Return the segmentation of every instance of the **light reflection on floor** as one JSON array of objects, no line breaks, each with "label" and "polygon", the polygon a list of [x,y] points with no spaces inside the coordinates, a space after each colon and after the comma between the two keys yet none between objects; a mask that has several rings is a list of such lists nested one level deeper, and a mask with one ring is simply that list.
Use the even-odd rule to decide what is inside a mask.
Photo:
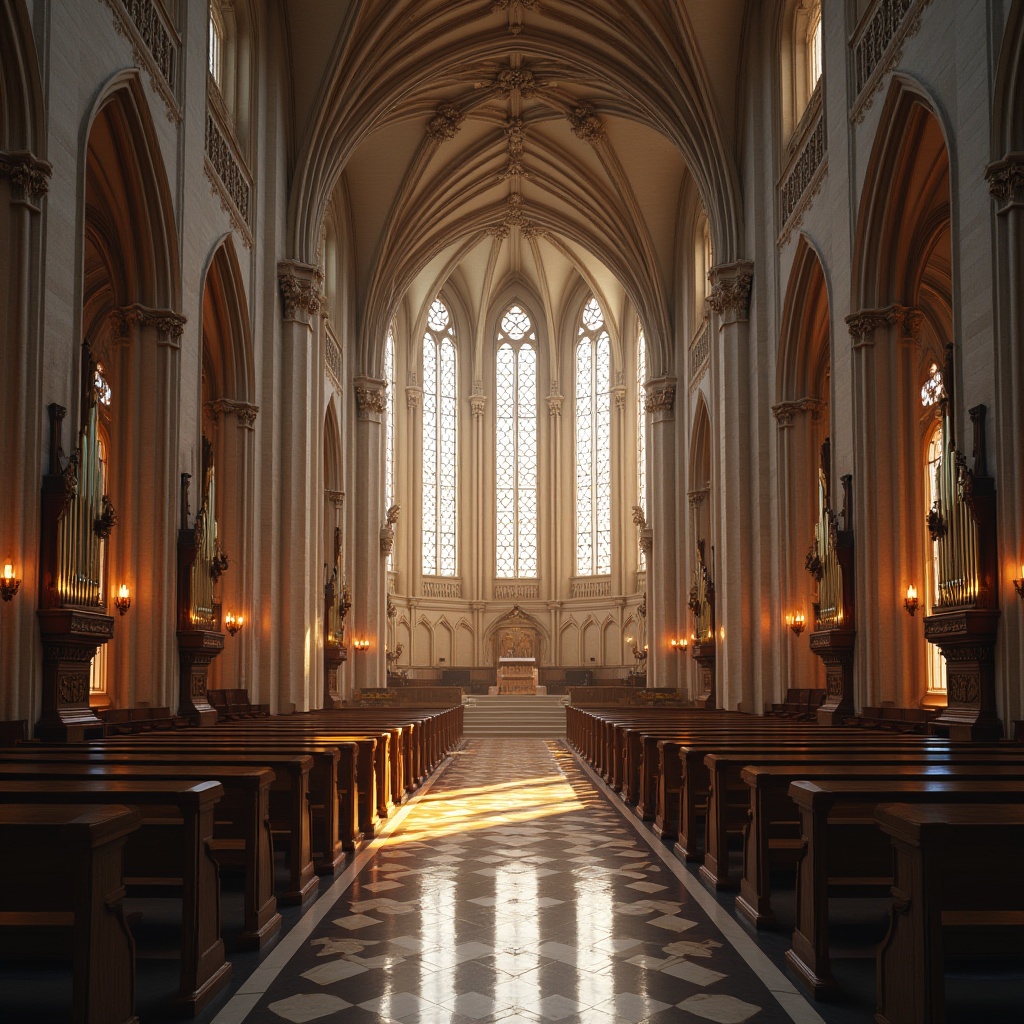
[{"label": "light reflection on floor", "polygon": [[396,1022],[403,1024],[631,1024],[680,1021],[779,1022],[790,1019],[680,885],[593,786],[561,744],[525,738],[473,740],[393,832],[249,1012],[254,1001],[218,1016],[218,1024],[336,1021],[345,1024]]}]

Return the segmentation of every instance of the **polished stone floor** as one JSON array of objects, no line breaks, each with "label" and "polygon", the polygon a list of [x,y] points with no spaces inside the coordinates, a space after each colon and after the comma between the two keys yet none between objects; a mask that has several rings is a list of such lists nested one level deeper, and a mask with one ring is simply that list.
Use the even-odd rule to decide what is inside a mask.
[{"label": "polished stone floor", "polygon": [[548,1024],[638,1024],[642,1022],[814,1022],[822,1019],[749,939],[723,916],[714,901],[687,887],[642,829],[638,828],[601,794],[561,742],[535,739],[471,740],[300,920],[216,1014],[215,1024],[306,1022],[434,1024]]}]

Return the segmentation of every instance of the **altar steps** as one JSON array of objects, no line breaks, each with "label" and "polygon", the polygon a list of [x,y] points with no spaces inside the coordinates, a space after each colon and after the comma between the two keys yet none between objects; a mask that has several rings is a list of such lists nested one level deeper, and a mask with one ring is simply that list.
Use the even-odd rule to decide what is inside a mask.
[{"label": "altar steps", "polygon": [[529,736],[545,738],[559,738],[565,735],[566,714],[564,705],[565,697],[542,695],[491,695],[487,696],[467,696],[464,701],[464,734],[468,737],[503,736]]}]

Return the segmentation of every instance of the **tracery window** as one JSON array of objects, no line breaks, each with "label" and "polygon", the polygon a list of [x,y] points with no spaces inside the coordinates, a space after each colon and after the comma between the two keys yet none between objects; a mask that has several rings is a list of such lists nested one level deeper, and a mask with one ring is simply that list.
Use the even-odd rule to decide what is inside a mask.
[{"label": "tracery window", "polygon": [[423,470],[422,503],[422,571],[424,575],[457,576],[457,471],[458,449],[457,416],[457,364],[454,329],[449,311],[442,301],[435,299],[429,310],[423,344]]},{"label": "tracery window", "polygon": [[496,415],[496,574],[498,578],[536,577],[538,570],[537,514],[538,452],[537,399],[537,365],[536,334],[528,315],[519,305],[511,305],[502,318],[497,338],[495,403]]},{"label": "tracery window", "polygon": [[[646,425],[644,385],[646,381],[646,342],[643,327],[639,328],[637,348],[637,504],[646,512]],[[638,554],[638,566],[641,571],[646,570],[646,556],[641,545]]]},{"label": "tracery window", "polygon": [[[395,502],[395,428],[396,406],[395,359],[395,344],[393,330],[389,329],[386,341],[384,370],[386,386],[387,403],[385,453],[385,508],[390,508]],[[388,555],[387,570],[393,572],[394,556],[393,549]]]},{"label": "tracery window", "polygon": [[610,338],[604,327],[603,311],[592,296],[583,308],[579,324],[575,358],[575,462],[576,484],[576,576],[609,574],[611,570],[611,487]]}]

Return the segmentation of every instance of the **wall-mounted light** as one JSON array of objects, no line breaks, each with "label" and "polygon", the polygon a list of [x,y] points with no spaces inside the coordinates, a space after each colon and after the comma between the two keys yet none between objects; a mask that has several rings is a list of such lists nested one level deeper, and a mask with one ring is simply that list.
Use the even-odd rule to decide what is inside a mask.
[{"label": "wall-mounted light", "polygon": [[907,589],[904,605],[909,615],[913,617],[915,615],[919,605],[917,590],[915,585],[911,584]]},{"label": "wall-mounted light", "polygon": [[122,617],[131,608],[131,598],[128,584],[122,583],[119,587],[117,595],[113,603]]},{"label": "wall-mounted light", "polygon": [[16,576],[13,561],[9,558],[4,561],[2,578],[0,576],[0,596],[5,602],[9,602],[17,592],[21,584],[21,579]]},{"label": "wall-mounted light", "polygon": [[243,628],[244,622],[244,616],[240,614],[236,615],[234,613],[228,612],[225,617],[224,623],[227,631],[233,637]]},{"label": "wall-mounted light", "polygon": [[356,652],[365,652],[369,650],[370,644],[369,639],[355,639],[351,642],[353,647]]},{"label": "wall-mounted light", "polygon": [[805,614],[801,611],[787,613],[786,620],[786,624],[793,632],[796,636],[800,636],[804,630],[806,625]]},{"label": "wall-mounted light", "polygon": [[1024,599],[1024,563],[1021,566],[1021,578],[1017,578],[1013,579],[1014,588],[1019,598]]},{"label": "wall-mounted light", "polygon": [[672,638],[669,642],[672,649],[676,651],[685,651],[688,646],[688,639],[684,637],[682,638]]}]

